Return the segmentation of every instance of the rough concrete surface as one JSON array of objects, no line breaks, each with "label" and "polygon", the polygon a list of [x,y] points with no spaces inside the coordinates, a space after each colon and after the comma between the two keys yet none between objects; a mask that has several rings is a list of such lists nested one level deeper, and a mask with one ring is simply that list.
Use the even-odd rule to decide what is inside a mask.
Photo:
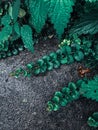
[{"label": "rough concrete surface", "polygon": [[77,68],[79,64],[75,63],[68,66],[65,65],[60,67],[60,69],[57,69],[46,73],[46,74],[38,76],[37,77],[33,76],[31,78],[27,78],[21,77],[18,80],[14,77],[10,77],[9,74],[12,71],[21,66],[23,66],[31,61],[36,61],[34,60],[38,59],[44,55],[48,54],[53,51],[57,49],[57,42],[58,41],[54,42],[51,40],[49,41],[40,43],[35,46],[35,50],[34,54],[29,53],[31,52],[25,51],[16,56],[11,57],[0,61],[0,130],[98,130],[93,128],[92,128],[87,125],[87,119],[94,111],[98,111],[98,103],[97,103],[93,101],[82,98],[69,104],[65,107],[61,108],[59,111],[55,112],[47,112],[46,107],[46,105],[47,101],[51,99],[55,91],[56,91],[60,90],[63,86],[68,84],[68,82],[73,81],[77,81],[75,80],[79,79],[77,72]]}]

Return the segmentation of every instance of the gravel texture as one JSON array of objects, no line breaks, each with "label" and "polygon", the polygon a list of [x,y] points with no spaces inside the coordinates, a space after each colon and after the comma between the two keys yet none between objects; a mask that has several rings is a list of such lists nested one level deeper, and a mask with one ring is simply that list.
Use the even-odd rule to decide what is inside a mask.
[{"label": "gravel texture", "polygon": [[98,111],[98,103],[97,103],[93,101],[82,98],[69,104],[65,107],[61,108],[59,111],[55,112],[47,112],[46,107],[46,105],[47,101],[51,99],[55,91],[56,91],[60,90],[63,86],[69,84],[67,83],[71,81],[75,81],[80,78],[79,77],[77,73],[77,69],[79,65],[79,64],[75,63],[68,66],[64,65],[59,68],[61,69],[56,69],[52,71],[46,73],[46,74],[38,76],[32,76],[31,78],[27,78],[21,77],[17,79],[9,76],[9,73],[17,68],[21,66],[23,66],[31,61],[34,61],[38,59],[44,55],[48,54],[53,51],[57,49],[58,44],[57,46],[58,41],[56,40],[50,40],[45,42],[41,42],[35,46],[35,50],[34,54],[29,53],[31,52],[25,51],[18,55],[0,61],[0,130],[98,130],[90,127],[87,124],[87,119],[94,111]]}]

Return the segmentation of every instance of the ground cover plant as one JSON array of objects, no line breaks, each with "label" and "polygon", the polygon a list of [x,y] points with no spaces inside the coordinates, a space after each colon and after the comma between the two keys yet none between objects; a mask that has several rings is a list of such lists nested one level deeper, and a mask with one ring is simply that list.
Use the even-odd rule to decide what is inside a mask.
[{"label": "ground cover plant", "polygon": [[[50,37],[54,37],[54,36],[58,38],[60,43],[57,52],[52,52],[48,55],[46,55],[39,59],[35,62],[28,63],[25,68],[20,68],[16,70],[9,75],[17,77],[21,75],[26,77],[30,77],[33,75],[38,75],[54,69],[58,69],[62,65],[66,64],[70,64],[74,62],[79,62],[83,61],[87,69],[83,70],[81,66],[79,69],[79,73],[82,79],[75,83],[71,82],[67,85],[69,86],[64,86],[61,91],[57,91],[54,95],[52,99],[47,104],[47,111],[57,111],[61,106],[65,106],[72,101],[76,100],[81,96],[94,100],[98,103],[98,1],[96,0],[23,0],[1,0],[0,3],[0,59],[4,58],[3,59],[13,55],[17,55],[21,51],[27,49],[33,53],[34,53],[34,44],[38,42],[39,37],[45,39],[50,35]],[[98,112],[94,112],[93,115],[88,118],[88,125],[95,127],[98,127]],[[86,73],[91,71],[91,70],[96,72],[93,78],[89,79],[84,77]],[[52,29],[52,36],[51,34]]]}]

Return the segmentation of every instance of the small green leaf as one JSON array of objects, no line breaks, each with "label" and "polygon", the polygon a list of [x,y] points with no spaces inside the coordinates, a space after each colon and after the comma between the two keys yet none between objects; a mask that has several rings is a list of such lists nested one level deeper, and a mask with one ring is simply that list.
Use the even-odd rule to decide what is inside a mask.
[{"label": "small green leaf", "polygon": [[41,73],[45,73],[47,69],[47,67],[45,63],[41,68]]},{"label": "small green leaf", "polygon": [[53,102],[58,103],[59,103],[60,99],[58,96],[54,96],[52,100]]},{"label": "small green leaf", "polygon": [[53,68],[53,63],[49,62],[48,61],[47,70],[52,70]]},{"label": "small green leaf", "polygon": [[17,55],[18,54],[18,50],[17,49],[13,49],[15,50],[12,50],[13,55]]},{"label": "small green leaf", "polygon": [[87,122],[89,126],[91,126],[97,128],[98,126],[98,120],[97,122],[91,117],[89,117]]},{"label": "small green leaf", "polygon": [[61,107],[62,106],[66,106],[68,102],[67,100],[63,98],[60,102]]},{"label": "small green leaf", "polygon": [[64,46],[62,49],[62,53],[67,54],[69,54],[67,55],[71,54],[71,47],[67,45],[68,46]]},{"label": "small green leaf", "polygon": [[55,92],[55,96],[57,96],[61,98],[63,97],[62,93],[60,91],[56,91],[58,92]]},{"label": "small green leaf", "polygon": [[60,62],[56,60],[53,62],[54,69],[55,68],[59,68],[60,66]]},{"label": "small green leaf", "polygon": [[93,115],[92,115],[95,120],[98,121],[98,112],[94,112]]},{"label": "small green leaf", "polygon": [[74,54],[74,59],[77,61],[81,61],[84,57],[84,55],[82,51],[79,51]]},{"label": "small green leaf", "polygon": [[34,74],[37,75],[40,73],[40,68],[38,68],[34,70]]},{"label": "small green leaf", "polygon": [[49,62],[50,58],[49,56],[43,56],[42,58],[45,62]]},{"label": "small green leaf", "polygon": [[53,103],[50,101],[48,101],[47,105],[47,109],[48,111],[52,111],[53,109]]},{"label": "small green leaf", "polygon": [[70,64],[74,62],[74,59],[72,55],[68,55],[68,64]]},{"label": "small green leaf", "polygon": [[54,103],[53,110],[56,111],[59,109],[59,105],[55,104]]},{"label": "small green leaf", "polygon": [[35,63],[29,63],[28,65],[27,63],[27,68],[31,70],[33,68],[34,64]]},{"label": "small green leaf", "polygon": [[68,95],[70,93],[70,89],[68,87],[64,87],[63,86],[62,91],[65,95]]},{"label": "small green leaf", "polygon": [[68,58],[66,57],[63,58],[62,57],[60,62],[62,63],[60,64],[66,64],[68,62]]},{"label": "small green leaf", "polygon": [[53,53],[50,53],[50,57],[53,61],[53,59],[57,59],[57,54],[55,52],[51,52]]},{"label": "small green leaf", "polygon": [[44,64],[44,60],[40,59],[37,61],[37,63],[40,67],[41,66]]}]

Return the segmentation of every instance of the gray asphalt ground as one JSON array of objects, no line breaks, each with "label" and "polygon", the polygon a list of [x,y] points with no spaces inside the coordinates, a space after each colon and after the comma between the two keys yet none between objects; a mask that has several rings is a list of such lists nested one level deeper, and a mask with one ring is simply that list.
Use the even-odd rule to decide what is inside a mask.
[{"label": "gray asphalt ground", "polygon": [[57,41],[55,40],[50,40],[45,42],[41,42],[35,46],[35,50],[34,54],[32,54],[26,50],[18,55],[0,61],[0,130],[98,130],[90,127],[87,124],[87,119],[94,111],[98,111],[98,103],[95,102],[84,98],[80,98],[80,99],[69,104],[65,107],[61,108],[59,111],[55,112],[47,112],[46,107],[47,101],[51,99],[55,91],[56,91],[60,90],[63,86],[68,84],[68,82],[72,81],[76,81],[80,78],[77,73],[77,69],[80,64],[75,63],[68,66],[64,65],[59,68],[61,69],[57,69],[46,73],[46,74],[38,76],[32,76],[31,78],[27,78],[21,77],[17,79],[15,77],[11,77],[10,78],[9,73],[14,70],[21,66],[23,66],[31,61],[34,61],[38,59],[44,55],[48,54],[53,51],[57,49]]}]

